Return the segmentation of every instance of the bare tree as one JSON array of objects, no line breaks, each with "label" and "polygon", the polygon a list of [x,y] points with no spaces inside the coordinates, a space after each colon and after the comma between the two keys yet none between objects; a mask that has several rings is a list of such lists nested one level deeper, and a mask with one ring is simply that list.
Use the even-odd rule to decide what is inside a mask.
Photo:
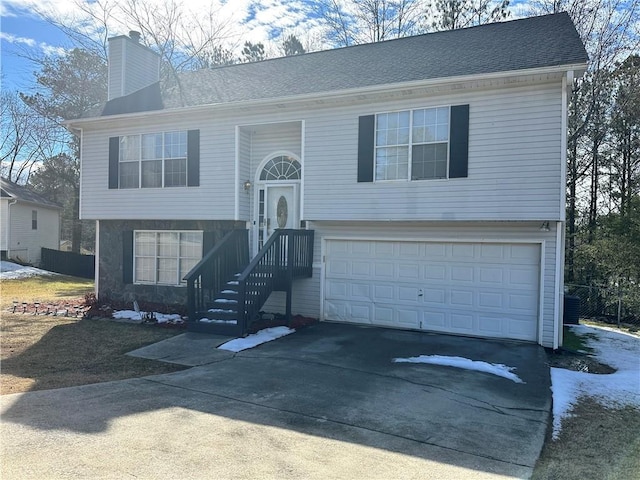
[{"label": "bare tree", "polygon": [[580,232],[580,220],[584,220],[585,242],[593,241],[600,206],[606,203],[602,198],[601,184],[606,178],[602,171],[607,163],[603,157],[607,151],[606,139],[610,134],[609,114],[611,73],[619,62],[638,49],[640,45],[639,26],[640,0],[537,0],[532,2],[529,14],[545,14],[565,11],[570,15],[580,36],[585,44],[590,60],[587,73],[573,85],[569,111],[567,197],[567,281],[573,281],[575,277],[574,258]]},{"label": "bare tree", "polygon": [[451,30],[463,28],[501,21],[509,17],[510,13],[508,9],[511,0],[435,0],[430,6],[430,10],[431,26],[436,30]]},{"label": "bare tree", "polygon": [[26,183],[32,171],[36,168],[38,163],[64,149],[64,142],[55,123],[40,115],[26,104],[16,92],[4,91],[0,94],[0,172],[1,176],[17,183]]},{"label": "bare tree", "polygon": [[344,46],[381,41],[415,34],[421,12],[421,0],[320,0],[317,7],[326,27],[326,38],[336,46]]},{"label": "bare tree", "polygon": [[162,79],[174,85],[175,81],[177,72],[203,67],[221,58],[221,63],[227,63],[228,58],[226,52],[234,48],[236,44],[228,41],[231,37],[231,26],[229,21],[220,21],[216,5],[212,2],[207,9],[196,12],[189,11],[180,0],[168,0],[159,3],[148,0],[98,0],[91,2],[76,0],[74,13],[61,17],[53,12],[41,9],[38,13],[41,17],[64,32],[74,46],[101,56],[106,61],[108,42],[108,38],[119,32],[139,31],[145,44],[159,53],[162,59]]}]

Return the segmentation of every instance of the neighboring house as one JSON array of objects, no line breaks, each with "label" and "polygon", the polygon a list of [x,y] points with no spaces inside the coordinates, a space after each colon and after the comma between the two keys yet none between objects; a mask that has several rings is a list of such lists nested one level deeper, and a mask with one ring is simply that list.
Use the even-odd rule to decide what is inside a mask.
[{"label": "neighboring house", "polygon": [[11,259],[30,264],[39,265],[41,257],[41,248],[58,249],[60,240],[60,216],[61,206],[32,191],[26,187],[13,183],[3,177],[0,181],[0,247],[2,259]]},{"label": "neighboring house", "polygon": [[[159,57],[138,42],[138,34],[109,39],[109,100],[101,114],[67,123],[82,138],[81,217],[96,220],[98,267],[96,281],[98,297],[190,304],[192,330],[241,323],[240,333],[257,310],[291,312],[325,320],[528,341],[555,348],[562,342],[567,103],[572,83],[586,69],[587,53],[568,15],[564,13],[181,74],[174,85],[158,84]],[[288,268],[294,280],[292,295],[283,294],[289,284],[278,274]],[[222,235],[237,228],[248,231],[248,246],[245,234],[234,234],[221,244]],[[203,264],[182,280],[205,253]]]}]

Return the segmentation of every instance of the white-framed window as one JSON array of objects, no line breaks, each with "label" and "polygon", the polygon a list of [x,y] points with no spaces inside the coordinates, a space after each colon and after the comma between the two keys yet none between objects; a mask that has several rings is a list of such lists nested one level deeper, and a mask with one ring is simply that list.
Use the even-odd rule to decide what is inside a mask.
[{"label": "white-framed window", "polygon": [[38,214],[37,210],[32,210],[32,220],[31,222],[32,230],[37,230],[38,228]]},{"label": "white-framed window", "polygon": [[119,147],[119,188],[154,188],[187,186],[187,131],[174,131],[170,132],[121,136]]},{"label": "white-framed window", "polygon": [[409,110],[377,114],[375,132],[375,181],[398,180],[418,180],[447,178],[449,155],[449,140],[450,106]]},{"label": "white-framed window", "polygon": [[203,231],[134,231],[134,283],[145,284],[174,285],[174,286],[187,284],[183,281],[184,277],[202,257]]}]

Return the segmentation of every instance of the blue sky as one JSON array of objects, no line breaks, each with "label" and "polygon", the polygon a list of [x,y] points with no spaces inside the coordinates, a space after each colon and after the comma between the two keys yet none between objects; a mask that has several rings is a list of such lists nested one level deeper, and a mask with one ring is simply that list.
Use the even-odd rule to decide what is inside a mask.
[{"label": "blue sky", "polygon": [[[83,25],[92,36],[95,32],[96,24],[83,15],[83,9],[89,11],[96,8],[97,0],[3,0],[0,4],[0,37],[2,80],[2,90],[28,91],[33,89],[35,65],[24,58],[25,54],[38,56],[58,54],[73,46],[64,33],[42,18],[43,14],[67,25]],[[197,21],[206,18],[208,10],[212,12],[217,21],[224,24],[222,36],[231,48],[239,49],[244,41],[261,42],[267,44],[267,50],[277,48],[272,39],[280,33],[295,33],[311,50],[322,48],[321,42],[322,34],[316,11],[312,7],[312,0],[183,0],[183,12],[186,19],[190,15]],[[109,36],[127,33],[131,25],[122,14],[114,13],[109,17]],[[527,0],[512,0],[512,18],[516,18]],[[151,4],[157,4],[160,10],[165,4],[165,0],[143,0]]]},{"label": "blue sky", "polygon": [[[73,46],[64,33],[43,18],[43,14],[67,25],[82,25],[90,31],[94,27],[78,5],[89,11],[96,6],[95,0],[3,0],[0,4],[0,33],[3,89],[29,89],[33,82],[33,71],[38,68],[23,57],[25,52],[37,56],[55,54]],[[290,32],[299,35],[319,35],[318,24],[314,19],[308,0],[183,0],[183,17],[202,21],[210,10],[218,22],[224,24],[222,34],[230,47],[237,48],[240,43],[248,40],[254,42],[266,42],[278,32]],[[121,14],[114,12],[109,18],[109,35],[127,34],[132,24]],[[144,0],[150,4],[157,4],[160,10],[166,5],[163,0]]]},{"label": "blue sky", "polygon": [[33,17],[22,15],[20,16],[3,16],[1,20],[1,28],[2,34],[1,40],[2,80],[2,89],[26,89],[33,81],[34,65],[20,56],[26,50],[44,54],[50,54],[58,48],[69,44],[68,40],[62,32],[48,23]]}]

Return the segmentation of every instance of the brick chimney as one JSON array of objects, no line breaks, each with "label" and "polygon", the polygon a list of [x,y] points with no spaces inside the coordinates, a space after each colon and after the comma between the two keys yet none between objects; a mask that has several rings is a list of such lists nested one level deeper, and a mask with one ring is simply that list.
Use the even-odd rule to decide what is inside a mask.
[{"label": "brick chimney", "polygon": [[129,36],[125,35],[114,37],[108,39],[108,73],[109,77],[108,88],[108,100],[128,95],[134,92],[158,82],[160,75],[160,58],[157,53],[140,43],[141,34],[136,31],[129,31]]}]

